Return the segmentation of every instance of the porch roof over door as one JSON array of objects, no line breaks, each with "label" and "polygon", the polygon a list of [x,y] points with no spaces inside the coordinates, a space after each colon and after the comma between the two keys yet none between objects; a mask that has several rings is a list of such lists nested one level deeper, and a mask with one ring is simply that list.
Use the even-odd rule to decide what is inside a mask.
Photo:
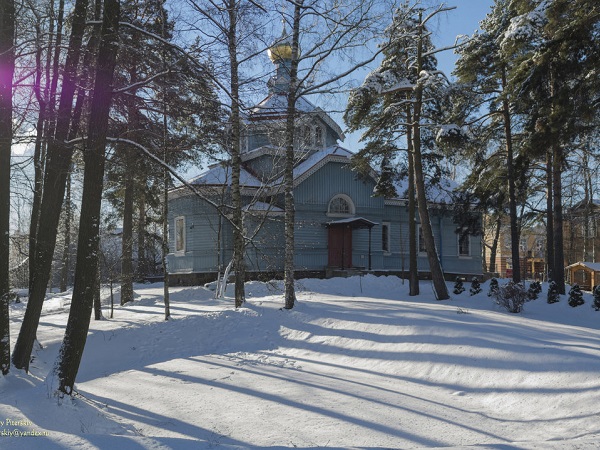
[{"label": "porch roof over door", "polygon": [[370,229],[374,226],[378,225],[378,223],[369,220],[362,217],[353,217],[349,218],[346,218],[328,222],[325,224],[327,227],[336,226],[342,226],[346,225],[353,229],[366,228]]}]

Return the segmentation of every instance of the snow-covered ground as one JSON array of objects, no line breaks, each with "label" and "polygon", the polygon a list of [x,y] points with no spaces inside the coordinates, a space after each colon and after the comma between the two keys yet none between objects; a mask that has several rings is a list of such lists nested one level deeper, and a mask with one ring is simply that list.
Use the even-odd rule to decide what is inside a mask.
[{"label": "snow-covered ground", "polygon": [[[53,366],[67,321],[68,298],[57,296],[47,299],[37,337],[45,348],[36,349],[30,375],[14,370],[0,381],[0,449],[84,449],[325,448],[385,448],[600,449],[600,313],[591,308],[591,295],[585,294],[586,304],[572,309],[564,296],[558,304],[546,304],[546,285],[539,299],[526,304],[524,312],[516,316],[499,309],[486,294],[488,286],[483,284],[483,293],[470,297],[468,290],[448,301],[435,302],[429,282],[422,282],[420,297],[408,297],[408,285],[395,277],[366,276],[343,279],[298,281],[298,305],[293,311],[282,310],[281,284],[247,283],[248,300],[244,308],[235,311],[232,299],[215,300],[211,291],[201,288],[172,288],[172,321],[163,321],[162,284],[136,286],[136,302],[115,309],[114,320],[93,321],[78,378],[76,399],[58,399],[48,375]],[[16,339],[24,305],[16,304],[12,311],[12,339]]]}]

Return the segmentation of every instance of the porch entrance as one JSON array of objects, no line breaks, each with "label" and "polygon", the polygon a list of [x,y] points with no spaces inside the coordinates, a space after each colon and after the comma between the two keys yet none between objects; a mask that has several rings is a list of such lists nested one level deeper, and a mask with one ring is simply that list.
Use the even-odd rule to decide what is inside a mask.
[{"label": "porch entrance", "polygon": [[352,228],[348,225],[343,226],[330,226],[328,230],[328,266],[344,269],[352,267]]},{"label": "porch entrance", "polygon": [[361,217],[355,217],[325,223],[328,229],[328,267],[340,268],[343,270],[348,269],[353,267],[352,256],[353,246],[352,237],[354,229],[363,229],[367,228],[369,230],[368,251],[368,270],[371,270],[371,228],[378,224]]}]

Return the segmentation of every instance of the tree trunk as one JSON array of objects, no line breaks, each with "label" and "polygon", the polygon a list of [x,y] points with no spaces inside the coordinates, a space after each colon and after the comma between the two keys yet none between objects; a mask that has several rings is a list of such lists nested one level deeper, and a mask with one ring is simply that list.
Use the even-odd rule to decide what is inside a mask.
[{"label": "tree trunk", "polygon": [[10,170],[12,139],[12,96],[14,65],[14,45],[15,11],[14,0],[0,0],[0,66],[3,70],[0,70],[0,370],[4,376],[10,371],[10,334],[9,311],[9,295],[10,291],[9,278],[10,221]]},{"label": "tree trunk", "polygon": [[[521,281],[520,248],[520,231],[518,226],[517,205],[514,172],[514,161],[512,137],[512,131],[510,107],[508,99],[504,96],[502,103],[502,110],[506,143],[507,161],[507,176],[509,196],[509,210],[510,224],[511,246],[511,255],[513,272],[512,277],[514,283],[518,283]],[[507,89],[506,68],[502,67],[502,86],[504,92]]]},{"label": "tree trunk", "polygon": [[134,180],[131,175],[133,168],[132,153],[134,149],[124,148],[126,164],[126,170],[124,182],[125,186],[124,199],[122,242],[121,271],[121,306],[133,301],[133,266],[132,262],[133,238]]},{"label": "tree trunk", "polygon": [[554,208],[553,221],[554,259],[554,281],[556,282],[559,293],[565,295],[564,263],[563,220],[562,193],[562,165],[564,157],[562,147],[558,144],[552,145],[553,157],[553,204]]},{"label": "tree trunk", "polygon": [[[412,125],[407,125],[407,129],[408,159],[408,171],[409,175],[408,192],[408,211],[409,233],[409,296],[414,296],[419,295],[419,288],[417,242],[416,210],[415,197],[414,155],[412,137]],[[407,124],[411,124],[413,118],[409,106],[407,106]]]},{"label": "tree trunk", "polygon": [[146,256],[146,241],[145,237],[146,233],[146,205],[144,196],[141,192],[138,206],[137,237],[137,264],[136,277],[139,281],[143,281],[145,277],[149,275],[148,262]]},{"label": "tree trunk", "polygon": [[[34,188],[31,213],[29,236],[29,295],[31,299],[32,282],[34,278],[36,251],[36,245],[38,238],[38,234],[45,167],[45,157],[49,138],[56,132],[56,119],[54,113],[56,109],[56,94],[58,86],[60,56],[62,49],[62,36],[64,13],[64,0],[60,0],[58,15],[56,22],[56,40],[54,46],[54,55],[48,50],[46,60],[46,82],[43,96],[41,92],[42,64],[41,59],[42,47],[38,49],[36,56],[36,79],[34,89],[39,105],[39,115],[36,130],[37,135],[34,153]],[[51,17],[50,33],[54,33],[54,22]],[[52,18],[54,14],[53,3],[50,1]],[[52,38],[49,39],[49,50],[52,44]],[[36,26],[39,35],[42,31]],[[49,69],[52,63],[52,71]]]},{"label": "tree trunk", "polygon": [[502,223],[502,217],[499,213],[496,223],[496,227],[492,245],[490,249],[490,259],[489,272],[492,273],[496,272],[496,262],[497,250],[501,231]]},{"label": "tree trunk", "polygon": [[554,268],[554,223],[553,216],[554,212],[553,203],[553,159],[552,151],[548,150],[546,164],[546,193],[547,197],[546,208],[546,216],[547,220],[546,227],[546,272],[548,281],[554,280],[555,273]]},{"label": "tree trunk", "polygon": [[237,16],[238,12],[235,0],[229,0],[228,5],[229,20],[228,47],[230,62],[231,92],[231,181],[233,240],[233,265],[235,273],[235,308],[241,307],[245,301],[245,264],[244,259],[245,247],[243,226],[242,205],[240,185],[241,157],[240,141],[241,135],[240,116],[239,81],[239,66],[237,58]]},{"label": "tree trunk", "polygon": [[55,247],[59,218],[64,196],[67,175],[71,164],[73,148],[65,143],[68,136],[73,99],[76,86],[77,67],[79,62],[82,40],[86,24],[87,0],[76,0],[72,18],[72,30],[63,72],[63,80],[54,138],[48,144],[45,176],[44,177],[44,193],[40,206],[40,217],[44,217],[44,227],[39,227],[36,244],[36,252],[33,265],[30,295],[18,338],[13,352],[13,364],[20,369],[28,370],[30,357],[35,339],[42,307],[50,275],[53,255]]},{"label": "tree trunk", "polygon": [[[427,204],[421,150],[420,120],[421,114],[423,90],[422,86],[417,84],[414,94],[415,98],[414,102],[413,119],[413,142],[414,164],[415,182],[418,210],[420,218],[423,238],[427,253],[430,270],[434,288],[437,300],[444,300],[449,298],[447,287],[445,281],[443,272],[436,248]],[[419,31],[417,55],[417,74],[421,74],[422,66],[423,38],[423,27],[419,26]],[[418,22],[422,21],[421,14]]]},{"label": "tree trunk", "polygon": [[64,243],[61,272],[60,291],[65,292],[68,286],[68,279],[70,264],[71,229],[72,212],[71,203],[71,177],[69,174],[67,181],[64,214],[65,221],[64,228]]},{"label": "tree trunk", "polygon": [[88,332],[93,301],[95,281],[98,269],[99,231],[104,170],[106,138],[108,126],[108,119],[112,95],[112,83],[118,47],[118,32],[120,13],[120,6],[118,0],[105,0],[101,42],[99,50],[88,132],[87,148],[84,154],[84,181],[77,256],[77,265],[72,303],[62,346],[59,353],[59,359],[56,371],[59,379],[59,391],[71,395],[83,352]]},{"label": "tree trunk", "polygon": [[[162,222],[162,248],[161,257],[164,277],[163,280],[164,312],[166,321],[170,319],[170,306],[169,277],[167,262],[167,257],[169,250],[168,211],[169,213],[168,196],[168,192],[171,179],[167,167],[163,167],[163,199]],[[163,159],[166,163],[168,159],[168,140],[169,134],[167,115],[168,111],[166,97],[166,88],[163,92]],[[162,37],[166,39],[166,19],[164,9],[161,9],[162,17]],[[166,69],[166,56],[163,52],[163,59]]]},{"label": "tree trunk", "polygon": [[298,92],[299,37],[301,13],[304,1],[300,0],[294,3],[294,11],[292,29],[292,53],[291,57],[289,91],[287,95],[287,112],[285,136],[286,142],[284,177],[284,198],[285,202],[284,223],[285,247],[284,265],[285,309],[292,309],[296,303],[294,266],[295,243],[295,205],[293,193],[293,170],[295,161],[294,142],[294,135],[296,112],[296,103]]},{"label": "tree trunk", "polygon": [[100,264],[98,264],[98,269],[94,289],[93,303],[94,307],[94,320],[102,320],[103,318],[101,306],[101,275]]},{"label": "tree trunk", "polygon": [[[164,186],[163,203],[162,232],[163,236],[162,241],[162,254],[161,254],[164,278],[164,287],[163,292],[164,296],[165,316],[165,320],[170,320],[170,304],[169,281],[169,276],[167,264],[167,255],[169,251],[168,217],[168,199],[169,173],[166,167],[163,170],[163,180]],[[164,117],[165,135],[166,133],[166,113]],[[166,138],[165,143],[164,158],[166,162]]]}]

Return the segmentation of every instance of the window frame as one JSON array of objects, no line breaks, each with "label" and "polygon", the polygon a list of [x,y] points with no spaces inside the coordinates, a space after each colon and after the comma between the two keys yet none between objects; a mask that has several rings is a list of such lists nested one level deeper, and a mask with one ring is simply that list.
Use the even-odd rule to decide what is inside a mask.
[{"label": "window frame", "polygon": [[174,218],[174,253],[180,254],[185,253],[186,249],[186,225],[185,216],[178,216]]},{"label": "window frame", "polygon": [[[351,217],[355,215],[355,206],[353,201],[348,195],[344,194],[337,194],[331,198],[327,206],[327,211],[326,215],[329,217]],[[332,203],[337,199],[341,199],[345,201],[348,205],[348,212],[331,212]]]},{"label": "window frame", "polygon": [[[457,254],[459,258],[471,258],[472,256],[471,234],[467,231],[465,234],[462,229],[457,235]],[[461,252],[462,248],[461,241],[466,238],[467,250],[467,254]]]}]

